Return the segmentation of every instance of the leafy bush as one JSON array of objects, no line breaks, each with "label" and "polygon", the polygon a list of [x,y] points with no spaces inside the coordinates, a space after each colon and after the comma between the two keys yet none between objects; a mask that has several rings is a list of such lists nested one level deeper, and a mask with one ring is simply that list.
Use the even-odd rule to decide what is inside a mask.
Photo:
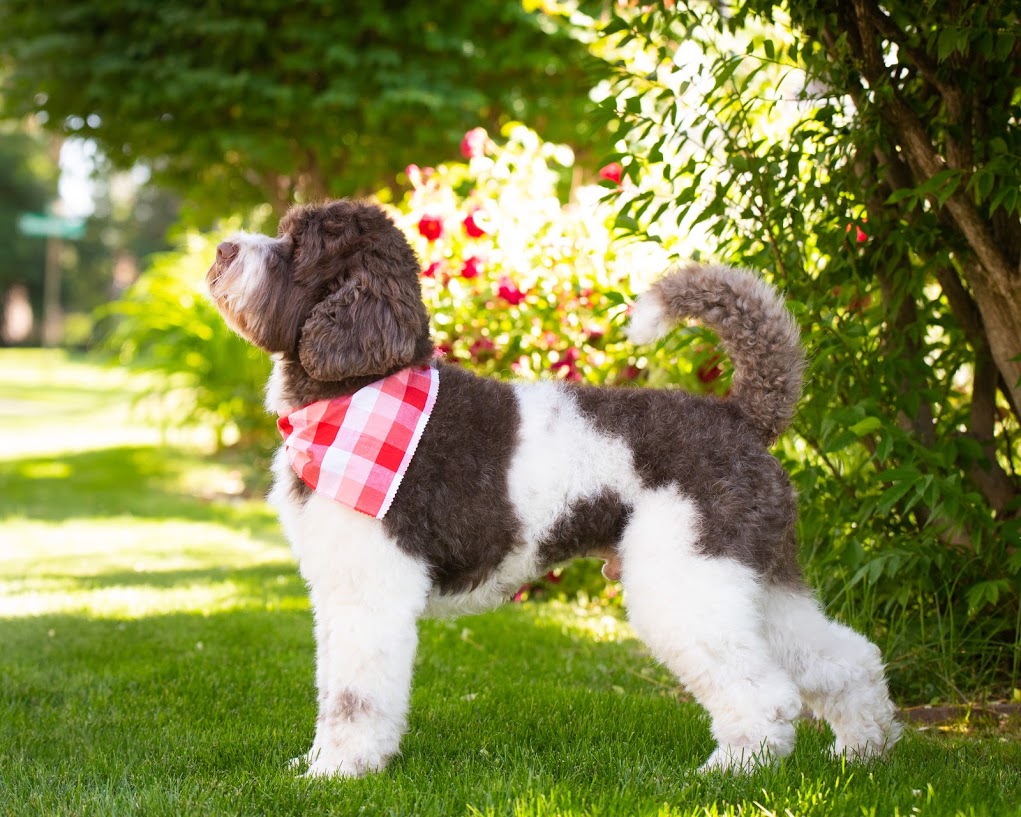
[{"label": "leafy bush", "polygon": [[228,329],[207,295],[204,277],[215,254],[215,246],[230,229],[221,233],[205,234],[189,232],[180,239],[178,250],[158,255],[147,270],[118,301],[103,309],[101,314],[111,327],[102,347],[120,364],[161,375],[154,395],[160,399],[162,420],[172,426],[203,424],[213,428],[221,445],[228,442],[267,442],[274,426],[262,407],[264,387],[269,371],[269,358]]},{"label": "leafy bush", "polygon": [[[1021,632],[1019,524],[1021,493],[1016,365],[1002,339],[1020,326],[1021,309],[1003,306],[1021,293],[1016,284],[1001,289],[999,314],[982,299],[999,270],[997,254],[976,243],[976,235],[1001,236],[998,252],[1012,254],[1006,268],[1018,269],[1020,133],[1016,100],[991,77],[1016,76],[1019,57],[1010,14],[996,4],[965,3],[952,11],[895,2],[856,22],[859,5],[750,2],[722,9],[708,3],[623,9],[605,26],[603,48],[626,55],[614,86],[604,88],[606,115],[620,123],[622,173],[634,192],[622,201],[617,222],[636,235],[694,235],[720,259],[763,270],[786,291],[811,351],[805,399],[780,450],[801,494],[801,535],[812,577],[833,610],[883,641],[896,688],[924,698],[1019,686]],[[973,120],[958,107],[977,94],[985,107]]]}]

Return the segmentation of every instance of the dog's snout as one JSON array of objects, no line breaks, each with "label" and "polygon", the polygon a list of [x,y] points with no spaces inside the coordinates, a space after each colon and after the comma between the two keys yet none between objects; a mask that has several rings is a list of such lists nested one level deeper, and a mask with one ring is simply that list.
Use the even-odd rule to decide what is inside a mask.
[{"label": "dog's snout", "polygon": [[225,242],[220,243],[217,247],[216,258],[218,263],[223,264],[228,264],[238,255],[238,245],[232,242]]}]

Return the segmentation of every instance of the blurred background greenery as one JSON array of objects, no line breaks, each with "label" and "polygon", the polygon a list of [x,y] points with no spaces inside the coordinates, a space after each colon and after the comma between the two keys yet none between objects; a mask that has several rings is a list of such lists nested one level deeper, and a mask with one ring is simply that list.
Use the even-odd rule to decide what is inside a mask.
[{"label": "blurred background greenery", "polygon": [[[273,422],[260,409],[267,360],[226,330],[201,289],[219,235],[240,228],[269,231],[290,204],[336,196],[372,196],[391,208],[420,255],[435,338],[445,356],[493,376],[682,388],[725,395],[730,374],[711,334],[685,328],[653,349],[633,349],[621,334],[630,300],[674,259],[711,257],[757,269],[784,289],[803,330],[811,363],[800,414],[777,448],[801,495],[801,536],[809,575],[830,610],[882,643],[898,695],[913,700],[1013,696],[1021,683],[1021,456],[1018,445],[1021,396],[1021,21],[1016,3],[800,2],[588,2],[584,0],[346,4],[254,0],[241,4],[88,0],[10,1],[0,5],[0,329],[6,347],[55,343],[149,375],[144,406],[166,426],[203,429],[210,456],[261,463],[273,444]],[[584,564],[522,589],[521,598],[580,597],[616,606],[620,593]],[[80,239],[40,238],[18,229],[24,212],[86,219]],[[31,515],[14,497],[3,510],[8,517]]]}]

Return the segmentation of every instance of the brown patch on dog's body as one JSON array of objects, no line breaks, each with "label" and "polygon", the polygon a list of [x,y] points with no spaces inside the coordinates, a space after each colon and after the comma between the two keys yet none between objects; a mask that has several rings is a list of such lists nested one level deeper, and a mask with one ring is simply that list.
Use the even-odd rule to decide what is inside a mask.
[{"label": "brown patch on dog's body", "polygon": [[374,712],[375,708],[371,702],[363,696],[349,689],[345,689],[330,698],[327,720],[332,720],[338,723],[353,722],[360,718],[369,716]]},{"label": "brown patch on dog's body", "polygon": [[510,500],[508,475],[519,432],[520,418],[512,387],[498,381],[480,378],[456,366],[440,366],[440,389],[434,410],[394,500],[382,524],[404,551],[429,563],[437,588],[446,593],[465,591],[479,585],[515,549],[524,545],[518,520]]},{"label": "brown patch on dog's body", "polygon": [[558,519],[540,543],[538,550],[540,562],[546,567],[581,556],[591,555],[616,562],[615,552],[630,518],[631,508],[614,490],[605,489],[597,495],[585,498],[575,503],[570,512]]},{"label": "brown patch on dog's body", "polygon": [[796,497],[785,472],[774,457],[763,448],[757,429],[750,424],[740,408],[731,402],[674,390],[578,387],[574,392],[582,412],[600,431],[625,441],[632,453],[636,470],[644,486],[653,489],[671,485],[694,502],[702,519],[697,548],[707,556],[734,558],[775,584],[801,586],[795,533]]}]

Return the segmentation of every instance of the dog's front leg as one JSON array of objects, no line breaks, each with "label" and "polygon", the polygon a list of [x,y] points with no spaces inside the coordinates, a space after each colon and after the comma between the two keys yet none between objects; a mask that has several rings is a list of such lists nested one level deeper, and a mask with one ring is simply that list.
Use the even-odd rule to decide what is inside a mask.
[{"label": "dog's front leg", "polygon": [[310,776],[333,775],[355,777],[382,769],[397,752],[406,724],[417,639],[417,623],[431,586],[426,565],[402,552],[377,521],[366,518],[354,525],[363,536],[351,536],[352,529],[317,545],[315,554],[302,555],[302,571],[310,583],[316,619],[318,711],[315,740],[308,756]]},{"label": "dog's front leg", "polygon": [[[324,620],[317,611],[322,608],[310,583],[310,601],[314,615],[315,669],[315,678],[317,698],[317,709],[320,719],[325,710],[325,703],[328,693],[329,680],[328,673],[329,662],[327,656],[328,638]],[[289,760],[289,767],[297,769],[311,764],[319,754],[319,746],[314,742],[312,747],[305,753]]]}]

